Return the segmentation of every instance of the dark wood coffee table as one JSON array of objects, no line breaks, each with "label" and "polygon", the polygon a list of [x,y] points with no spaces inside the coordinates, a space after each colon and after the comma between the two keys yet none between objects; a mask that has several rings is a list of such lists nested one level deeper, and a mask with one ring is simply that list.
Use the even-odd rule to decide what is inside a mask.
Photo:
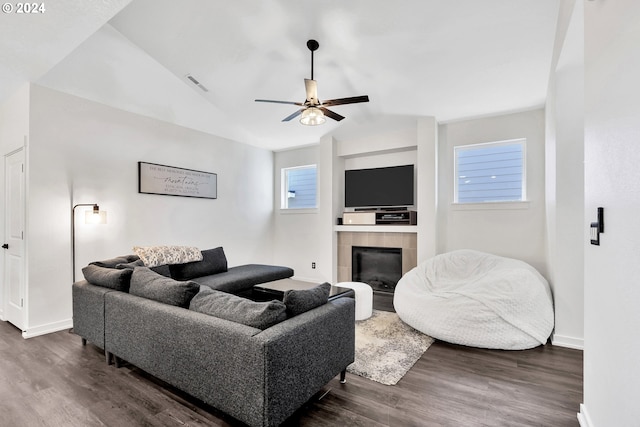
[{"label": "dark wood coffee table", "polygon": [[[259,301],[266,301],[274,299],[282,300],[286,290],[307,290],[319,285],[319,283],[302,281],[288,278],[270,282],[254,285],[252,299]],[[344,288],[332,285],[330,291],[329,300],[331,300],[342,297],[355,297],[355,294],[353,290],[349,288]]]}]

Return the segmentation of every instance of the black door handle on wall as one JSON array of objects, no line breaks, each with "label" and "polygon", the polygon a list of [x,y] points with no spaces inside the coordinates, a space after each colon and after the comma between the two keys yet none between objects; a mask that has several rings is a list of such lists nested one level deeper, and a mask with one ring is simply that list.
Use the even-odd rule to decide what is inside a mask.
[{"label": "black door handle on wall", "polygon": [[6,243],[2,245],[2,248],[7,249],[9,248],[9,245]]}]

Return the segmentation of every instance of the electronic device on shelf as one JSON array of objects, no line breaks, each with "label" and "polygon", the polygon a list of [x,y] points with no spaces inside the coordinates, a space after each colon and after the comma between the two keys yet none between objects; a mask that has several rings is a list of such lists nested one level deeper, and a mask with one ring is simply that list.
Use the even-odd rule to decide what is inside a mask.
[{"label": "electronic device on shelf", "polygon": [[343,212],[342,225],[417,225],[417,212],[409,210],[390,211],[374,210],[372,211]]}]

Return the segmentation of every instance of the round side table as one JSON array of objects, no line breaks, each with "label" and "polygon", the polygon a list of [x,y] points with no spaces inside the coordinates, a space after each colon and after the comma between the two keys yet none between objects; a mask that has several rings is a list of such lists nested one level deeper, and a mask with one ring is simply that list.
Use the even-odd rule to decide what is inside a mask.
[{"label": "round side table", "polygon": [[371,286],[365,283],[357,282],[341,282],[336,284],[336,286],[340,287],[353,289],[355,296],[355,320],[364,320],[372,316],[373,294]]}]

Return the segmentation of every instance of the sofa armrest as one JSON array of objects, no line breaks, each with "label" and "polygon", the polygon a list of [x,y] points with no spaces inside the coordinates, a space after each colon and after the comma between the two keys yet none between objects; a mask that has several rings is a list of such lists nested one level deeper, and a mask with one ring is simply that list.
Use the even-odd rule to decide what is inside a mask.
[{"label": "sofa armrest", "polygon": [[355,300],[351,298],[338,298],[314,309],[271,327],[258,334],[255,338],[262,340],[264,344],[265,372],[265,397],[267,401],[265,408],[271,412],[264,415],[274,426],[282,422],[338,374],[354,361],[355,353]]},{"label": "sofa armrest", "polygon": [[84,280],[72,284],[73,325],[74,333],[86,340],[104,349],[104,296],[115,290],[94,285]]}]

